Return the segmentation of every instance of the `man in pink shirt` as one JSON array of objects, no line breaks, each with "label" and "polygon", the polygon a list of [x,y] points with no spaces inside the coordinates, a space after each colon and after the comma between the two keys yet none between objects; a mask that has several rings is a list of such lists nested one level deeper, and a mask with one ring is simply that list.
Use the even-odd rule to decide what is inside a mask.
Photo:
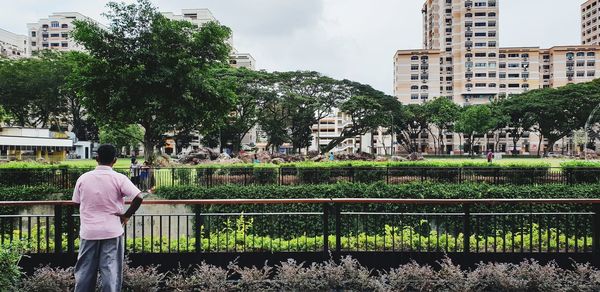
[{"label": "man in pink shirt", "polygon": [[[100,270],[102,282],[102,291],[107,292],[121,291],[124,254],[124,247],[125,243],[123,237],[124,231],[123,227],[140,206],[143,199],[142,192],[124,175],[116,172],[111,168],[116,162],[116,148],[111,145],[101,145],[98,149],[97,161],[98,165],[95,170],[83,174],[76,182],[72,201],[80,205],[80,243],[78,259],[75,269],[76,292],[82,292],[95,291],[97,276]],[[132,199],[131,205],[127,211],[123,212],[125,199]]]}]

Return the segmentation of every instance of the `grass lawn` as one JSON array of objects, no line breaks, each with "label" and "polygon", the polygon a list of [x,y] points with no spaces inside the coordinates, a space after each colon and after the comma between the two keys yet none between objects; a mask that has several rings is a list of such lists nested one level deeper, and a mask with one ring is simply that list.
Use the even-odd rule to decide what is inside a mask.
[{"label": "grass lawn", "polygon": [[[63,165],[67,165],[75,167],[83,167],[81,168],[87,167],[94,168],[97,164],[96,160],[89,159],[87,160],[68,160],[60,163]],[[117,168],[129,168],[131,164],[131,162],[130,158],[119,158],[116,163],[114,167]],[[144,160],[145,159],[141,158],[137,160],[139,164],[143,164]]]}]

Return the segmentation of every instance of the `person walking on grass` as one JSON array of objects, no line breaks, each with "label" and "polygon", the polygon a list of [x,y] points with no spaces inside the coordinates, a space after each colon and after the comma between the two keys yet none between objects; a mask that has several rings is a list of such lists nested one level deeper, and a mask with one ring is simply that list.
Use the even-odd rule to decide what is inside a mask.
[{"label": "person walking on grass", "polygon": [[[123,227],[139,208],[143,200],[143,193],[124,175],[116,172],[112,168],[116,161],[116,147],[106,144],[98,147],[97,166],[95,170],[85,173],[77,180],[72,199],[74,203],[79,204],[80,214],[80,244],[78,257],[75,269],[75,292],[82,292],[95,291],[99,270],[101,277],[101,292],[121,292],[125,242],[123,238],[124,231]],[[123,212],[125,199],[132,199],[131,205],[127,211]]]},{"label": "person walking on grass", "polygon": [[491,149],[489,149],[487,155],[487,161],[489,164],[493,163],[494,155],[494,154]]}]

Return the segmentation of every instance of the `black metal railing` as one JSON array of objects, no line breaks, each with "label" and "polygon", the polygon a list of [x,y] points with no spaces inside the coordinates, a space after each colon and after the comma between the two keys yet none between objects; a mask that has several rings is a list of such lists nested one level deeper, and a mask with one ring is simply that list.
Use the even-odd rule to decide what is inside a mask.
[{"label": "black metal railing", "polygon": [[[269,168],[265,167],[255,168],[245,167],[237,168],[230,167],[226,168],[154,168],[141,173],[132,174],[129,169],[114,169],[126,175],[143,188],[158,186],[194,186],[209,187],[232,184],[237,185],[265,185],[272,184],[283,185],[324,184],[344,182],[374,183],[379,182],[390,184],[396,184],[414,182],[479,183],[502,184],[563,184],[596,183],[600,182],[600,168],[541,168],[465,167],[456,168],[448,167],[349,167],[314,168],[292,167]],[[0,186],[52,186],[65,189],[73,188],[78,177],[91,169],[67,168],[63,169],[0,169]]]},{"label": "black metal railing", "polygon": [[[436,252],[475,254],[498,253],[600,253],[600,200],[575,199],[519,200],[423,200],[401,199],[302,199],[266,200],[218,200],[146,201],[144,206],[166,209],[140,213],[133,217],[125,227],[125,240],[128,253],[241,253],[264,252],[402,252],[431,253]],[[64,201],[47,202],[0,202],[0,207],[16,206],[30,210],[47,210],[46,214],[0,215],[0,244],[23,242],[30,254],[76,254],[79,243],[78,234],[79,216],[73,203]],[[411,207],[410,212],[396,212],[378,211],[384,206]],[[533,210],[528,212],[492,212],[480,211],[503,207],[516,210]],[[242,212],[219,212],[219,207],[230,209],[241,206],[249,210]],[[285,207],[295,211],[265,212],[265,207]],[[175,207],[184,208],[183,212],[170,209]],[[435,211],[420,212],[419,208]],[[532,211],[544,208],[549,211]]]}]

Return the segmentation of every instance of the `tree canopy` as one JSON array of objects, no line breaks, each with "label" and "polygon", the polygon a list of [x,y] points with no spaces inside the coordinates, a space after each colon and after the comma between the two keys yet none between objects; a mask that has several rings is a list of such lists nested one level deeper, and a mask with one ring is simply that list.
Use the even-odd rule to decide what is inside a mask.
[{"label": "tree canopy", "polygon": [[234,95],[224,82],[214,77],[215,68],[227,66],[230,47],[227,41],[231,36],[230,28],[211,22],[199,27],[187,21],[168,20],[147,0],[139,0],[133,4],[111,2],[107,5],[110,11],[105,14],[110,23],[107,30],[90,21],[77,20],[71,36],[88,51],[92,58],[84,64],[79,72],[84,105],[100,125],[121,129],[128,125],[136,124],[143,127],[145,158],[151,161],[155,145],[161,142],[163,134],[189,128],[195,128],[207,132],[224,120],[234,102]]}]

